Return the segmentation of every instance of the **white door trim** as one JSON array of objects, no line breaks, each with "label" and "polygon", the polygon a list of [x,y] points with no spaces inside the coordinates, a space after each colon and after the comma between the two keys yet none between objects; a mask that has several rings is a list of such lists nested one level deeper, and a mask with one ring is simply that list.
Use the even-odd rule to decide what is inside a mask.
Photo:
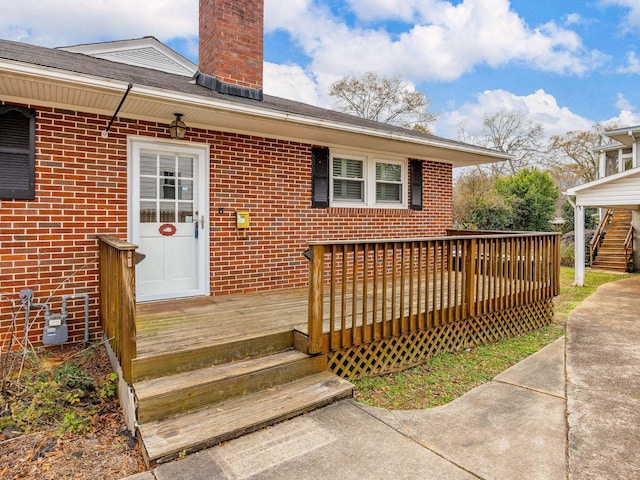
[{"label": "white door trim", "polygon": [[[198,254],[200,259],[206,259],[198,263],[198,290],[192,290],[179,297],[202,296],[210,294],[210,272],[209,183],[209,174],[210,152],[209,145],[182,141],[166,141],[140,136],[129,136],[127,140],[128,159],[127,164],[128,188],[128,241],[139,246],[140,234],[139,209],[140,188],[135,159],[143,149],[167,151],[173,153],[182,153],[199,157],[199,175],[198,202],[199,216],[205,220],[200,225],[198,233]],[[176,298],[176,295],[147,295],[142,298],[136,293],[136,301],[149,301]]]}]

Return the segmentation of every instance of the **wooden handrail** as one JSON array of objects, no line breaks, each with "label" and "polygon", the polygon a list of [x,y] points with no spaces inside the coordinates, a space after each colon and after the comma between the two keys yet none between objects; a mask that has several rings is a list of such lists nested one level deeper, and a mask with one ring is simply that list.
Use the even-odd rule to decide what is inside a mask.
[{"label": "wooden handrail", "polygon": [[595,258],[597,255],[597,251],[603,240],[607,225],[610,221],[613,214],[613,209],[607,209],[597,228],[595,233],[590,242],[589,249],[589,258],[590,262],[589,265],[593,265]]},{"label": "wooden handrail", "polygon": [[[335,351],[351,346],[413,332],[506,308],[511,308],[546,299],[558,294],[559,274],[559,233],[506,233],[462,235],[424,239],[400,239],[310,243],[309,318],[309,353],[318,353],[324,350]],[[328,333],[328,345],[322,343]]]},{"label": "wooden handrail", "polygon": [[633,254],[633,225],[630,225],[625,240],[624,244],[625,250],[625,257],[627,268],[632,264]]},{"label": "wooden handrail", "polygon": [[132,383],[131,364],[136,355],[135,282],[135,250],[138,246],[109,235],[98,235],[99,245],[99,281],[100,317],[103,330],[120,364],[125,382]]}]

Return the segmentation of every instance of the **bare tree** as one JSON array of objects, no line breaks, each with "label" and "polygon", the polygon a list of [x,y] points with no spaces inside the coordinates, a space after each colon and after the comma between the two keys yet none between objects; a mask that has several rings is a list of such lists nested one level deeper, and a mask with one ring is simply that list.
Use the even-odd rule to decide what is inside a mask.
[{"label": "bare tree", "polygon": [[384,123],[392,124],[429,133],[429,126],[437,119],[436,115],[427,110],[431,102],[424,93],[416,90],[398,76],[381,76],[374,72],[367,72],[357,76],[347,76],[333,83],[330,89],[330,95],[338,99],[335,106],[337,110],[364,118]]},{"label": "bare tree", "polygon": [[605,129],[615,128],[615,125],[607,125],[606,127],[596,124],[590,131],[570,131],[563,135],[555,135],[550,138],[546,163],[550,172],[555,178],[560,179],[569,187],[581,183],[589,182],[598,178],[599,164],[599,153],[593,149],[611,142],[604,134]]},{"label": "bare tree", "polygon": [[511,175],[526,167],[533,165],[538,159],[542,152],[543,128],[541,124],[526,119],[524,113],[516,110],[502,110],[493,114],[485,114],[483,118],[483,126],[481,131],[470,134],[466,133],[464,124],[459,126],[459,136],[462,140],[509,154],[512,158],[504,162],[490,165],[491,173],[494,176],[505,174],[505,167]]}]

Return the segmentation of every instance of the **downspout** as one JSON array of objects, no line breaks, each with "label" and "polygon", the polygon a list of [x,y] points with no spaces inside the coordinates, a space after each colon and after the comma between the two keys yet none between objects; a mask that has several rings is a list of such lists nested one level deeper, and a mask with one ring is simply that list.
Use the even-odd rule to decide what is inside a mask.
[{"label": "downspout", "polygon": [[108,125],[104,131],[102,132],[102,136],[103,138],[107,138],[110,129],[123,104],[127,97],[133,86],[133,83],[129,82],[127,88],[110,121]]}]

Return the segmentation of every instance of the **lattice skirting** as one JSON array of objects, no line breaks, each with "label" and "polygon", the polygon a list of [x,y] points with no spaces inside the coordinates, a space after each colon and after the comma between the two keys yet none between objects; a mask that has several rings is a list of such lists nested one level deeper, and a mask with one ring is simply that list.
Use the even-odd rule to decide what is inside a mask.
[{"label": "lattice skirting", "polygon": [[483,343],[521,334],[549,324],[553,314],[552,299],[482,315],[428,329],[352,347],[344,350],[328,353],[328,369],[345,379],[353,380],[366,376],[402,370],[420,363],[425,359],[441,353],[454,351]]}]

